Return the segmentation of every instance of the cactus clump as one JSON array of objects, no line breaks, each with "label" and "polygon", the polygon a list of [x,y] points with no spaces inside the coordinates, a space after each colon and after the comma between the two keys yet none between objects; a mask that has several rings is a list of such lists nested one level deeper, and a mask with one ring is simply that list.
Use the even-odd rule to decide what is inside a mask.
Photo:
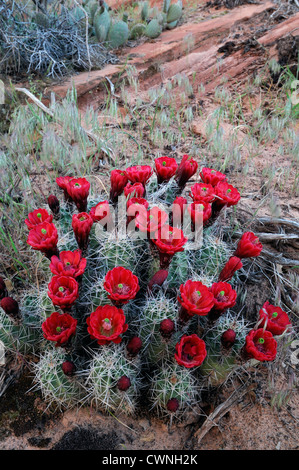
[{"label": "cactus clump", "polygon": [[105,8],[102,13],[99,11],[94,15],[93,24],[95,30],[95,34],[99,42],[103,42],[106,41],[111,23],[111,19],[109,13]]},{"label": "cactus clump", "polygon": [[159,37],[162,31],[162,29],[161,25],[158,21],[157,19],[152,19],[148,24],[146,27],[145,32],[145,34],[148,38],[153,39]]},{"label": "cactus clump", "polygon": [[171,4],[167,12],[167,23],[172,23],[179,20],[182,14],[182,6],[179,3],[175,4]]},{"label": "cactus clump", "polygon": [[129,37],[129,29],[128,24],[124,21],[120,21],[115,23],[110,27],[107,38],[107,44],[109,48],[114,49],[123,46],[127,41]]},{"label": "cactus clump", "polygon": [[132,28],[130,32],[130,39],[136,39],[144,35],[145,34],[145,30],[146,28],[145,24],[141,23],[136,23]]}]

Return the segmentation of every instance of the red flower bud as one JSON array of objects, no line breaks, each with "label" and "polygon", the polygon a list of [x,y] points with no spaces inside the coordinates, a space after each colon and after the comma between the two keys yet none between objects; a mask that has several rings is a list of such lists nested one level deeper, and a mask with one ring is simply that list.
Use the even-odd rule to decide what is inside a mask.
[{"label": "red flower bud", "polygon": [[183,155],[181,162],[177,170],[176,175],[176,179],[177,183],[180,188],[184,188],[187,182],[196,172],[198,168],[198,164],[191,156],[187,155]]},{"label": "red flower bud", "polygon": [[8,294],[7,290],[6,285],[3,278],[1,276],[0,279],[0,299],[4,298],[2,297],[7,297],[8,295]]},{"label": "red flower bud", "polygon": [[4,297],[1,301],[0,303],[1,307],[5,312],[5,313],[13,318],[14,318],[18,317],[19,313],[19,307],[18,302],[11,297]]},{"label": "red flower bud", "polygon": [[148,286],[148,290],[151,291],[155,285],[160,286],[162,285],[168,276],[168,271],[166,270],[160,270],[156,273],[155,273],[149,282]]},{"label": "red flower bud", "polygon": [[112,203],[116,202],[118,197],[122,194],[124,188],[128,182],[128,177],[126,171],[116,169],[111,171],[110,180],[111,185],[110,194],[110,199]]},{"label": "red flower bud", "polygon": [[169,399],[166,405],[168,411],[175,413],[179,408],[179,402],[176,398],[173,398]]},{"label": "red flower bud", "polygon": [[62,365],[62,369],[65,375],[69,376],[73,376],[76,370],[76,368],[73,362],[69,361],[64,361]]},{"label": "red flower bud", "polygon": [[221,272],[218,279],[218,282],[222,281],[225,282],[230,281],[233,276],[235,272],[243,267],[243,265],[240,259],[241,258],[235,257],[237,256],[232,256],[227,262]]},{"label": "red flower bud", "polygon": [[173,333],[175,329],[175,324],[173,320],[167,318],[163,320],[162,321],[160,324],[160,332],[162,336],[166,339],[170,338]]},{"label": "red flower bud", "polygon": [[228,329],[222,334],[221,338],[221,342],[222,346],[226,349],[230,349],[234,344],[236,339],[236,334],[234,330],[232,329]]},{"label": "red flower bud", "polygon": [[133,357],[137,355],[140,351],[142,347],[142,342],[140,338],[136,336],[135,336],[131,338],[127,345],[127,350],[129,354]]},{"label": "red flower bud", "polygon": [[73,214],[72,221],[72,226],[78,246],[82,250],[86,250],[88,245],[89,237],[90,232],[93,224],[93,219],[87,212],[82,212],[78,214]]},{"label": "red flower bud", "polygon": [[64,193],[64,197],[65,201],[69,203],[72,202],[72,199],[69,193],[68,192],[67,186],[70,180],[74,178],[70,176],[65,176],[63,177],[57,177],[56,180],[57,185],[62,189]]},{"label": "red flower bud", "polygon": [[49,207],[54,215],[54,216],[58,216],[60,209],[60,204],[58,198],[54,195],[50,195],[48,198],[48,203]]},{"label": "red flower bud", "polygon": [[255,257],[259,256],[261,252],[263,247],[258,238],[253,232],[245,232],[242,236],[238,243],[238,245],[234,255],[235,256],[239,257],[240,259],[245,258]]},{"label": "red flower bud", "polygon": [[179,196],[173,201],[172,210],[172,225],[176,227],[180,227],[183,223],[184,214],[187,207],[187,199],[183,197]]},{"label": "red flower bud", "polygon": [[131,382],[129,378],[128,377],[124,375],[118,380],[117,384],[117,388],[121,391],[127,391],[130,386],[131,386]]}]

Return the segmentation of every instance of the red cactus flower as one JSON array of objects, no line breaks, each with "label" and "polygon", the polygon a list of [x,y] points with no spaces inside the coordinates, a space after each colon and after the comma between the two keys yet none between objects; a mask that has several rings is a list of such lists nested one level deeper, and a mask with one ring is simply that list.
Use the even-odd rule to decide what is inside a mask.
[{"label": "red cactus flower", "polygon": [[75,364],[71,361],[64,361],[61,366],[63,371],[66,376],[73,376],[76,370]]},{"label": "red cactus flower", "polygon": [[41,209],[36,209],[32,212],[28,214],[28,218],[26,220],[25,218],[25,223],[29,229],[30,230],[34,228],[44,222],[52,223],[53,219],[53,217],[51,214],[50,215],[46,209],[43,209],[39,208]]},{"label": "red cactus flower", "polygon": [[89,193],[90,185],[89,181],[85,178],[71,178],[67,184],[66,188],[68,193],[76,205],[77,209],[81,212],[85,212],[87,208],[87,201]]},{"label": "red cactus flower", "polygon": [[1,299],[8,296],[8,293],[6,285],[4,280],[1,276],[0,278],[0,299]]},{"label": "red cactus flower", "polygon": [[58,199],[55,195],[50,195],[47,201],[50,209],[54,215],[55,218],[59,218],[58,217],[60,210],[60,203]]},{"label": "red cactus flower", "polygon": [[167,410],[174,413],[179,409],[179,402],[177,398],[173,398],[169,399],[166,405]]},{"label": "red cactus flower", "polygon": [[120,377],[120,378],[117,383],[117,388],[121,391],[127,391],[131,385],[131,381],[128,377],[124,375],[125,376]]},{"label": "red cactus flower", "polygon": [[161,183],[167,182],[174,176],[176,172],[178,167],[177,163],[175,159],[171,157],[161,157],[155,159],[155,171],[157,175],[157,178],[158,184],[163,184]]},{"label": "red cactus flower", "polygon": [[127,350],[130,356],[133,357],[137,356],[137,355],[140,351],[142,347],[142,340],[137,336],[133,336],[129,341],[127,345]]},{"label": "red cactus flower", "polygon": [[87,246],[88,246],[89,236],[93,223],[93,219],[87,212],[82,212],[78,214],[73,214],[72,221],[72,226],[78,246],[82,250],[86,250]]},{"label": "red cactus flower", "polygon": [[97,205],[92,207],[89,213],[95,223],[99,222],[100,224],[105,226],[110,224],[112,220],[112,217],[108,200],[100,201]]},{"label": "red cactus flower", "polygon": [[58,239],[58,235],[57,230],[54,224],[48,222],[44,222],[36,226],[30,230],[27,240],[27,244],[28,244],[35,250],[40,251],[46,255],[50,259],[54,255],[58,255],[59,253],[57,247]]},{"label": "red cactus flower", "polygon": [[200,174],[202,181],[206,184],[212,184],[210,185],[215,186],[221,181],[226,181],[226,175],[214,169],[213,169],[205,167],[201,169]]},{"label": "red cactus flower", "polygon": [[139,230],[149,235],[154,233],[161,228],[162,224],[163,226],[168,218],[167,213],[162,210],[157,206],[154,206],[148,211],[141,210],[136,217],[135,220],[136,225]]},{"label": "red cactus flower", "polygon": [[87,329],[92,339],[97,340],[98,345],[103,345],[108,344],[111,342],[116,343],[120,343],[122,339],[120,335],[124,333],[128,328],[123,310],[114,306],[105,305],[103,306],[99,306],[86,320],[88,327]]},{"label": "red cactus flower", "polygon": [[258,329],[252,329],[246,337],[245,344],[242,349],[241,353],[242,357],[246,360],[252,358],[262,362],[265,361],[272,361],[275,359],[277,352],[277,343],[273,336],[271,332],[263,329],[262,327]]},{"label": "red cactus flower", "polygon": [[226,282],[232,279],[232,278],[236,271],[241,269],[243,266],[241,259],[235,256],[233,256],[229,258],[229,259],[222,270],[219,276],[218,281],[219,282]]},{"label": "red cactus flower", "polygon": [[236,303],[237,293],[232,287],[229,283],[223,282],[215,282],[209,289],[212,293],[214,297],[214,305],[209,314],[209,318],[215,320],[221,316],[226,309],[233,307]]},{"label": "red cactus flower", "polygon": [[206,357],[207,353],[206,349],[205,342],[201,339],[195,334],[189,336],[183,335],[180,341],[176,345],[176,349],[175,358],[178,364],[183,366],[187,368],[191,368],[196,367],[201,365]]},{"label": "red cactus flower", "polygon": [[130,300],[135,298],[137,293],[140,289],[138,279],[130,270],[120,266],[121,267],[116,267],[111,270],[106,274],[103,286],[108,293],[108,298],[112,300],[115,304],[120,306],[129,302]]},{"label": "red cactus flower", "polygon": [[160,330],[159,328],[162,337],[166,339],[168,339],[171,337],[175,330],[175,325],[174,321],[168,318],[165,319],[160,322]]},{"label": "red cactus flower", "polygon": [[263,306],[260,310],[259,315],[259,319],[261,320],[260,325],[261,328],[265,327],[266,330],[271,332],[274,335],[281,335],[291,324],[290,320],[286,312],[279,307],[273,305],[266,301]]},{"label": "red cactus flower", "polygon": [[178,228],[164,224],[161,229],[156,231],[152,240],[159,252],[160,260],[160,269],[167,269],[175,253],[184,251],[183,247],[188,240],[184,235],[182,230]]},{"label": "red cactus flower", "polygon": [[188,211],[194,228],[202,226],[201,225],[201,224],[205,225],[210,218],[212,214],[212,205],[204,201],[197,201],[192,203],[188,206]]},{"label": "red cactus flower", "polygon": [[145,189],[142,183],[141,183],[138,182],[133,184],[129,183],[125,186],[124,190],[124,194],[127,199],[132,198],[130,197],[142,198],[145,194]]},{"label": "red cactus flower", "polygon": [[[149,206],[149,205],[148,201],[144,198],[142,198],[132,197],[128,199],[127,204],[127,227],[134,219],[135,221],[135,217],[139,214],[140,210],[145,210],[146,212]],[[141,206],[145,209],[141,209],[140,207]],[[134,225],[134,230],[135,228],[135,222]]]},{"label": "red cactus flower", "polygon": [[235,205],[239,202],[241,196],[239,192],[236,188],[229,184],[225,181],[219,181],[215,187],[215,195],[216,197],[213,203],[213,211],[215,212],[220,211],[224,206],[229,207]]},{"label": "red cactus flower", "polygon": [[54,312],[43,322],[42,327],[43,335],[45,339],[55,342],[55,347],[63,347],[67,346],[71,338],[75,335],[76,331],[77,324],[77,320],[67,313],[60,314],[59,312]]},{"label": "red cactus flower", "polygon": [[87,262],[86,258],[82,258],[80,249],[73,251],[61,251],[59,256],[52,256],[51,260],[50,267],[51,272],[55,275],[66,276],[71,276],[75,278],[79,277],[84,273],[86,266]]},{"label": "red cactus flower", "polygon": [[153,169],[148,165],[135,165],[137,166],[132,166],[126,169],[126,171],[128,178],[131,183],[141,183],[144,187],[153,173]]},{"label": "red cactus flower", "polygon": [[185,211],[187,207],[187,199],[183,197],[179,196],[173,201],[172,208],[172,223],[174,227],[182,227]]},{"label": "red cactus flower", "polygon": [[8,297],[8,296],[1,299],[0,304],[1,308],[3,309],[5,313],[15,319],[19,316],[19,305],[17,301],[11,297]]},{"label": "red cactus flower", "polygon": [[203,183],[196,183],[191,187],[191,191],[190,195],[192,198],[194,202],[201,201],[208,203],[212,202],[215,198],[215,192],[214,188],[211,184]]},{"label": "red cactus flower", "polygon": [[117,169],[115,169],[111,171],[110,178],[111,187],[110,192],[110,199],[112,203],[115,203],[120,195],[121,195],[124,189],[124,188],[128,182],[128,177],[126,171]]},{"label": "red cactus flower", "polygon": [[255,257],[259,256],[263,248],[263,246],[260,242],[258,237],[252,232],[245,232],[242,236],[238,243],[238,245],[234,255],[242,259],[242,258],[246,258]]},{"label": "red cactus flower", "polygon": [[231,349],[231,348],[235,343],[236,337],[236,333],[233,329],[229,329],[225,331],[224,331],[220,339],[222,345],[224,349]]},{"label": "red cactus flower", "polygon": [[66,176],[62,177],[57,177],[56,180],[57,185],[63,190],[64,194],[64,198],[67,203],[72,202],[72,199],[68,191],[68,184],[73,177],[69,176]]},{"label": "red cactus flower", "polygon": [[168,271],[166,270],[160,270],[154,274],[148,284],[148,291],[151,292],[154,286],[162,286],[168,276]]},{"label": "red cactus flower", "polygon": [[77,299],[79,295],[79,286],[77,282],[73,277],[68,276],[64,276],[54,275],[48,285],[48,295],[51,299],[54,305],[61,308],[63,310],[70,308],[74,303]]},{"label": "red cactus flower", "polygon": [[191,156],[187,155],[183,155],[181,162],[177,170],[176,175],[176,179],[177,183],[180,188],[184,188],[187,182],[196,172],[198,168],[198,164]]},{"label": "red cactus flower", "polygon": [[181,317],[183,320],[185,313],[190,317],[196,314],[201,316],[206,315],[212,308],[214,304],[214,296],[212,292],[210,292],[209,288],[204,285],[199,281],[188,280],[186,283],[180,286],[180,296],[178,296],[178,300],[182,306]]}]

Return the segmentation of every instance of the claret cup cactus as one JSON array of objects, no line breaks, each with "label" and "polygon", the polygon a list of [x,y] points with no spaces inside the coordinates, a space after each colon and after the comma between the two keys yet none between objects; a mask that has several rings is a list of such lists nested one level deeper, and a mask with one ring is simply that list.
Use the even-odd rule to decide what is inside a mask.
[{"label": "claret cup cactus", "polygon": [[[212,168],[199,168],[198,161],[186,154],[180,161],[167,157],[156,158],[154,165],[138,165],[112,170],[110,184],[104,194],[91,195],[89,178],[66,176],[57,178],[57,196],[51,195],[48,207],[34,208],[25,221],[28,229],[28,249],[40,251],[47,281],[20,299],[9,298],[4,281],[1,277],[0,339],[9,350],[25,354],[33,352],[40,359],[33,364],[36,386],[40,388],[46,400],[62,408],[88,404],[100,410],[115,413],[133,414],[147,402],[148,409],[162,416],[178,417],[200,403],[201,390],[223,384],[239,365],[253,359],[257,362],[276,360],[278,340],[292,327],[287,313],[265,299],[255,324],[250,324],[238,309],[238,273],[244,269],[243,262],[258,256],[264,247],[252,232],[245,232],[235,246],[221,238],[219,219],[241,200],[239,191],[228,182],[226,175]],[[165,1],[165,8],[171,18],[175,11]],[[198,183],[190,182],[197,177]]]}]

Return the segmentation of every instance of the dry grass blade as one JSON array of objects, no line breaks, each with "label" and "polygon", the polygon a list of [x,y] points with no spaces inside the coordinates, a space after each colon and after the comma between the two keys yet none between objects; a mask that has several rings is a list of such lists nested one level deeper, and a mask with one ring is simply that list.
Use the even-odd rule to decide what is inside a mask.
[{"label": "dry grass blade", "polygon": [[[46,113],[52,117],[54,116],[54,114],[52,110],[51,110],[47,107],[35,96],[28,90],[26,88],[22,88],[16,87],[15,90],[22,93],[26,94],[36,105]],[[103,146],[102,145],[101,150],[106,156],[109,162],[113,165],[115,164],[114,159],[115,158],[111,157],[111,152],[113,155],[113,151],[112,149],[107,147],[108,146]],[[98,144],[99,139],[96,135],[89,131],[81,127],[82,130],[88,137],[91,140],[95,143]],[[62,125],[62,122],[58,122],[59,125]]]}]

